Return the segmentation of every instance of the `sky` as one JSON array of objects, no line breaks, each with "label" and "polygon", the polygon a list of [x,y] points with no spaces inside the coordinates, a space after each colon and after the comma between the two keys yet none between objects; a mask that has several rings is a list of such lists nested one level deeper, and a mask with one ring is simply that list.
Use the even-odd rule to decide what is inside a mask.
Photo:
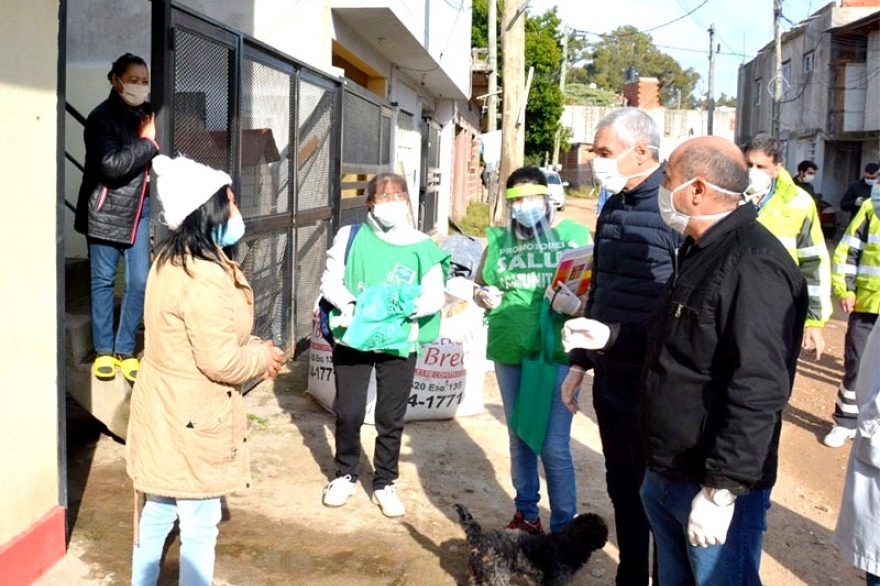
[{"label": "sky", "polygon": [[[562,21],[570,28],[593,33],[608,33],[623,25],[632,25],[643,31],[679,19],[671,24],[648,32],[659,49],[676,59],[683,68],[691,67],[702,76],[696,87],[696,93],[705,93],[708,89],[709,51],[709,28],[714,23],[716,45],[720,44],[721,50],[716,54],[714,92],[716,99],[723,93],[729,96],[736,94],[738,66],[742,63],[751,60],[760,48],[774,40],[773,0],[705,0],[670,0],[613,0],[609,1],[589,0],[529,0],[530,14],[540,14],[555,6]],[[824,6],[831,0],[783,0],[782,32]],[[594,42],[598,37],[591,33],[586,39]]]}]

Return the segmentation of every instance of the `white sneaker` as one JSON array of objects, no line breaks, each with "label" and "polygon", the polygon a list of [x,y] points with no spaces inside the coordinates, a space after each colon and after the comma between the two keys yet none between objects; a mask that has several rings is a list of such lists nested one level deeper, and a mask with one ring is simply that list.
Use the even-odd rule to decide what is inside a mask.
[{"label": "white sneaker", "polygon": [[842,447],[846,442],[846,440],[855,438],[856,433],[856,429],[850,429],[835,424],[824,437],[823,440],[824,445],[834,448]]},{"label": "white sneaker", "polygon": [[372,496],[372,500],[375,504],[379,505],[384,515],[388,517],[399,517],[405,515],[405,507],[397,495],[395,486],[392,484],[388,484],[383,489],[375,490]]},{"label": "white sneaker", "polygon": [[352,495],[356,488],[356,483],[352,480],[350,474],[337,478],[330,482],[324,489],[322,501],[325,506],[334,507],[338,507],[343,505],[347,502],[348,497]]}]

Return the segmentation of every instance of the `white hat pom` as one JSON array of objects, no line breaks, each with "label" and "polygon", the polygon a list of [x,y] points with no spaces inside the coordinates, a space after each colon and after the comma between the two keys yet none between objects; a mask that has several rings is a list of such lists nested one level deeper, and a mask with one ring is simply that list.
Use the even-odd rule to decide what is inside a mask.
[{"label": "white hat pom", "polygon": [[152,162],[152,168],[156,175],[156,194],[163,208],[162,219],[171,230],[177,229],[187,216],[207,202],[220,188],[233,184],[231,178],[228,174],[184,157],[170,158],[164,155],[157,155]]}]

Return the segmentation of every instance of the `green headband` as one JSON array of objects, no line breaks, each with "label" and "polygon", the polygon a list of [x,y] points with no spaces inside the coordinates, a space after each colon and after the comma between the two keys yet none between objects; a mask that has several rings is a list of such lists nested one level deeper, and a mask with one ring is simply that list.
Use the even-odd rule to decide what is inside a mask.
[{"label": "green headband", "polygon": [[543,196],[548,195],[548,190],[547,186],[536,184],[522,184],[506,189],[506,198],[510,199],[536,195],[540,195]]}]

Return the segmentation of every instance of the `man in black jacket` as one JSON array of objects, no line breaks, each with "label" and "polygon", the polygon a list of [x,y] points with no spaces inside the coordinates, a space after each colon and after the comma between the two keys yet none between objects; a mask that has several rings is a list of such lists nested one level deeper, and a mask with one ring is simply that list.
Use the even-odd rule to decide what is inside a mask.
[{"label": "man in black jacket", "polygon": [[871,189],[880,179],[880,164],[876,163],[867,163],[864,168],[864,176],[857,181],[849,185],[839,204],[841,210],[850,212],[850,219],[854,216],[856,212],[864,201],[870,198]]},{"label": "man in black jacket", "polygon": [[645,356],[642,424],[646,439],[648,470],[640,492],[657,544],[660,584],[728,585],[760,584],[758,572],[770,490],[775,482],[782,411],[791,393],[808,303],[805,279],[778,239],[758,223],[755,207],[741,204],[749,181],[745,160],[734,144],[719,137],[702,137],[685,142],[671,155],[658,200],[665,222],[688,236],[679,253],[676,272],[665,289],[647,328],[646,348],[632,347],[631,324],[605,324],[585,318],[567,321],[563,334],[564,345],[605,350],[609,354]]},{"label": "man in black jacket", "polygon": [[[585,312],[587,317],[606,322],[642,324],[647,320],[666,282],[673,273],[675,251],[683,239],[662,221],[657,202],[658,188],[663,178],[663,166],[658,161],[659,131],[651,116],[635,108],[622,108],[608,115],[598,125],[593,145],[595,154],[594,173],[607,191],[613,194],[606,202],[598,219],[595,235],[593,275]],[[619,562],[616,578],[617,586],[648,586],[650,528],[638,493],[645,471],[644,444],[639,424],[639,379],[642,357],[619,359],[600,352],[587,354],[580,350],[569,356],[573,367],[562,388],[573,395],[582,381],[585,369],[594,368],[592,396],[605,458],[607,490],[614,506]],[[643,346],[644,341],[631,342]]]}]

